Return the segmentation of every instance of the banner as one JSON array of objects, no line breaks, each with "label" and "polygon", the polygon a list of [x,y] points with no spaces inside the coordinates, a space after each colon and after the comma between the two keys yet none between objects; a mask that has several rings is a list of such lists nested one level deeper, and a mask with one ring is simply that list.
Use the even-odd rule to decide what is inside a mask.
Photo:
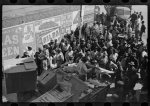
[{"label": "banner", "polygon": [[[35,22],[35,29],[37,40],[37,48],[40,45],[46,44],[50,42],[51,39],[57,39],[58,41],[59,42],[64,34],[69,33],[70,33],[72,24],[73,22],[73,12],[69,13],[68,13],[53,17]],[[56,30],[53,32],[54,29],[58,29]]]},{"label": "banner", "polygon": [[47,34],[43,36],[42,37],[42,41],[43,45],[48,44],[53,38],[53,40],[57,39],[58,40],[60,36],[58,35],[60,35],[59,30],[59,28],[56,29]]}]

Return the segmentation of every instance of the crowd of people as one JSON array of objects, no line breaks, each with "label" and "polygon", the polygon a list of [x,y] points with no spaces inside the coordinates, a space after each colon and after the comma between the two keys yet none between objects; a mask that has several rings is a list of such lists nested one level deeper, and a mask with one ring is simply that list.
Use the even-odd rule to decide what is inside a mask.
[{"label": "crowd of people", "polygon": [[[57,40],[51,40],[51,42],[38,49],[38,50],[35,54],[30,46],[28,47],[28,51],[24,53],[23,57],[34,57],[38,67],[38,76],[45,70],[59,68],[68,63],[79,63],[82,68],[82,74],[81,79],[84,80],[83,73],[88,73],[93,70],[87,68],[87,63],[95,67],[101,67],[108,70],[115,72],[111,77],[113,77],[115,84],[115,89],[122,87],[124,91],[123,97],[130,92],[134,95],[134,91],[133,89],[136,83],[139,82],[144,85],[143,86],[142,90],[146,90],[147,70],[148,57],[147,50],[147,46],[143,43],[142,39],[143,33],[145,33],[146,28],[144,24],[143,18],[144,18],[141,12],[134,12],[128,20],[123,20],[119,19],[116,15],[109,19],[109,22],[106,18],[104,22],[103,18],[98,22],[94,22],[93,26],[89,26],[86,22],[82,27],[77,27],[75,31],[71,31],[71,33],[64,36],[60,43],[57,43]],[[103,12],[103,16],[107,16],[104,14]],[[105,23],[107,20],[107,26]]]}]

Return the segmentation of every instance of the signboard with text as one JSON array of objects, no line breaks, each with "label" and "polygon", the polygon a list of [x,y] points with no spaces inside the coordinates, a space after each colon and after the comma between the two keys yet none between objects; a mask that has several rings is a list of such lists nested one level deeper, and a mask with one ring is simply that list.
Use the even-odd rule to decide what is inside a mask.
[{"label": "signboard with text", "polygon": [[42,37],[42,41],[43,45],[48,44],[53,38],[53,40],[56,39],[58,40],[59,36],[59,28],[53,30],[47,34],[43,36]]},{"label": "signboard with text", "polygon": [[22,28],[20,27],[12,27],[14,28],[4,29],[2,32],[2,59],[4,60],[13,58],[18,55],[20,54],[20,45],[19,47],[20,43],[19,40],[20,42],[20,36],[22,33]]},{"label": "signboard with text", "polygon": [[16,57],[18,55],[22,56],[24,51],[26,51],[26,47],[29,46],[33,48],[34,51],[36,47],[35,38],[33,24],[25,24],[23,25],[18,26],[5,29],[2,30],[2,56],[3,60],[11,59]]},{"label": "signboard with text", "polygon": [[21,52],[23,55],[23,52],[27,49],[25,48],[29,46],[32,47],[35,52],[36,50],[36,40],[34,28],[34,24],[32,23],[27,23],[29,24],[22,25],[22,31],[21,42],[22,40],[21,45]]},{"label": "signboard with text", "polygon": [[49,19],[47,19],[35,22],[35,29],[37,40],[37,44],[38,42],[37,47],[39,44],[42,45],[49,43],[51,40],[52,38],[52,40],[57,39],[59,43],[61,39],[65,34],[72,32],[71,31],[71,27],[73,23],[73,12],[71,12],[69,13],[63,14],[58,16],[52,17]]}]

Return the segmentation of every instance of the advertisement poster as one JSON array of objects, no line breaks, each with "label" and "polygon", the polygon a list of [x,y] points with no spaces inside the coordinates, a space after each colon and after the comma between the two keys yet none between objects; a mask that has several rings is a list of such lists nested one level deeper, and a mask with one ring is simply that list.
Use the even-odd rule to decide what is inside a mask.
[{"label": "advertisement poster", "polygon": [[18,55],[23,56],[23,52],[27,50],[27,46],[28,46],[32,47],[35,52],[36,44],[34,31],[34,27],[33,24],[24,24],[19,26],[18,26],[5,29],[2,30],[2,54],[3,60],[11,59],[16,57]]},{"label": "advertisement poster", "polygon": [[36,43],[37,48],[43,46],[41,45],[49,43],[51,37],[48,36],[52,34],[49,34],[52,32],[50,31],[54,31],[52,30],[60,27],[60,17],[58,16],[55,17],[52,17],[50,18],[37,21],[34,23],[35,29]]},{"label": "advertisement poster", "polygon": [[35,32],[36,40],[37,47],[41,47],[39,46],[44,45],[50,42],[51,39],[57,39],[58,42],[60,42],[63,36],[68,33],[68,34],[71,33],[71,30],[75,30],[75,29],[80,23],[80,11],[76,11],[68,13],[67,13],[57,16],[46,19],[40,20],[35,22],[34,24],[35,28]]},{"label": "advertisement poster", "polygon": [[32,47],[33,50],[36,51],[36,40],[34,30],[34,24],[33,23],[29,23],[29,24],[22,25],[22,38],[21,36],[22,41],[21,48],[22,48],[21,53],[23,54],[24,51],[26,51],[26,49],[28,46]]},{"label": "advertisement poster", "polygon": [[13,27],[11,28],[3,29],[2,32],[2,59],[4,60],[11,59],[15,57],[20,54],[20,44],[21,46],[20,40],[21,40],[20,36],[22,33],[22,27]]}]

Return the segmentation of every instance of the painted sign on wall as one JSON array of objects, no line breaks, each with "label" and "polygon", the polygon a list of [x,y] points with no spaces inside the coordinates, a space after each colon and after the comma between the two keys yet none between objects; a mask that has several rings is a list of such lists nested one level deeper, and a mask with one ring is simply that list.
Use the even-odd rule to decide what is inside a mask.
[{"label": "painted sign on wall", "polygon": [[10,59],[20,54],[20,45],[19,47],[20,43],[19,40],[20,42],[20,36],[22,33],[22,28],[20,27],[12,27],[14,28],[4,29],[2,32],[2,56],[3,60]]},{"label": "painted sign on wall", "polygon": [[43,36],[42,37],[42,41],[43,45],[48,44],[53,38],[53,40],[56,39],[58,40],[59,36],[59,28],[55,29],[47,34]]},{"label": "painted sign on wall", "polygon": [[36,51],[36,40],[34,28],[34,24],[32,23],[27,23],[29,24],[22,25],[22,31],[21,42],[22,40],[21,45],[21,54],[23,54],[23,52],[27,49],[25,48],[29,46],[32,47],[33,50]]},{"label": "painted sign on wall", "polygon": [[29,46],[33,48],[34,51],[36,47],[35,38],[33,24],[26,24],[18,26],[5,29],[2,30],[2,54],[3,60],[5,60],[9,59],[14,58],[18,55],[22,56],[24,51],[25,51],[27,46]]},{"label": "painted sign on wall", "polygon": [[60,26],[60,17],[56,16],[57,17],[53,17],[46,19],[45,19],[38,21],[35,22],[35,33],[39,33],[45,30],[52,29]]}]

